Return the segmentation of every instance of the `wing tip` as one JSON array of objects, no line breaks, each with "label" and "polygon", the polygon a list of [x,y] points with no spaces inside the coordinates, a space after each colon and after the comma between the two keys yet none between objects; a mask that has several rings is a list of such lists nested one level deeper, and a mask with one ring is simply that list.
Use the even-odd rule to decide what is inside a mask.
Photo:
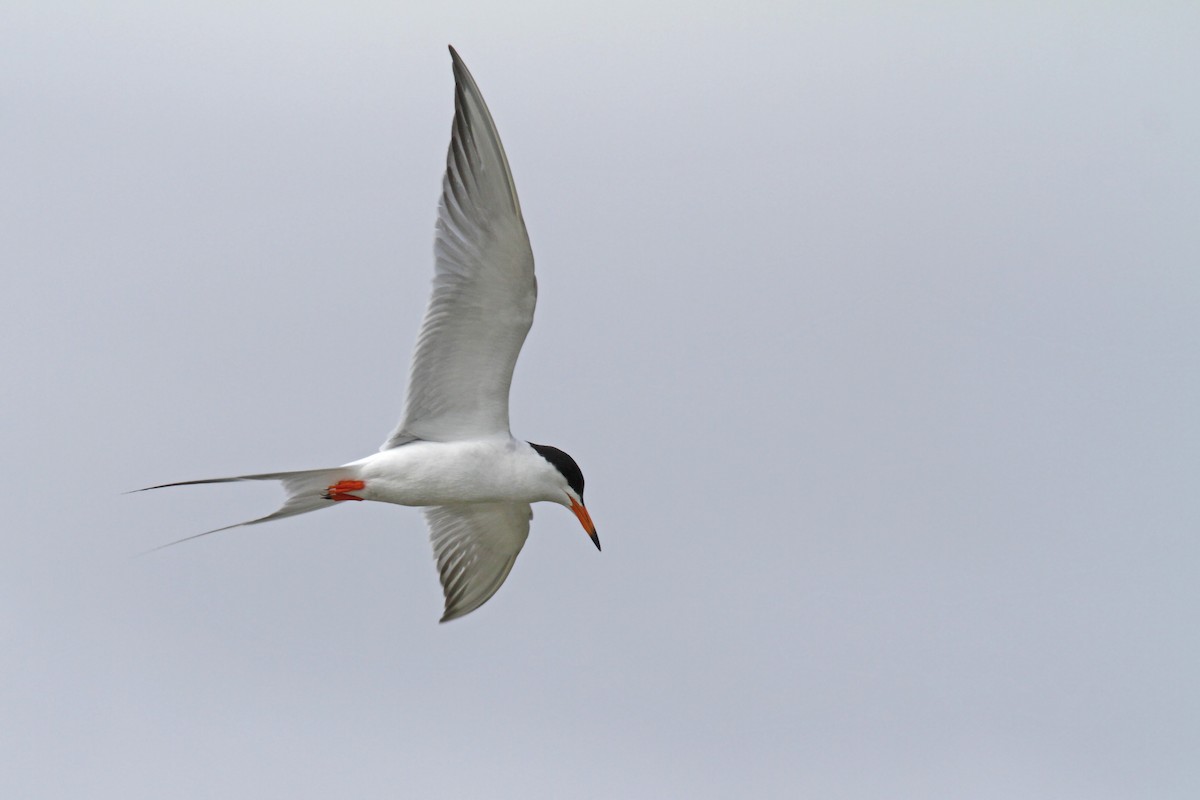
[{"label": "wing tip", "polygon": [[476,610],[483,605],[490,596],[479,602],[464,602],[461,596],[454,595],[447,597],[442,616],[438,623],[441,624],[466,616]]},{"label": "wing tip", "polygon": [[443,613],[438,622],[441,624],[461,618],[478,609],[483,603],[473,604],[460,604],[456,602],[448,602],[445,607]]},{"label": "wing tip", "polygon": [[469,71],[466,66],[464,61],[453,45],[448,45],[448,49],[451,56],[453,70],[457,78],[463,74],[470,75]]}]

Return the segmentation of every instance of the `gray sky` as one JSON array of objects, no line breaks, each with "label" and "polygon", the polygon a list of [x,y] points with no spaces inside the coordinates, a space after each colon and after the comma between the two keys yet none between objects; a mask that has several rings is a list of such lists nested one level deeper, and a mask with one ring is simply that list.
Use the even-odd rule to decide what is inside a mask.
[{"label": "gray sky", "polygon": [[[6,514],[0,580],[0,796],[41,798],[482,797],[1193,798],[1200,795],[1200,501],[1200,237],[1200,9],[1190,3],[809,4],[782,14],[775,3],[446,4],[8,3],[0,11],[0,176]],[[134,560],[144,548],[273,510],[280,496],[270,485],[216,486],[123,496],[122,491],[163,481],[338,464],[370,453],[394,426],[431,273],[432,225],[453,105],[448,42],[457,46],[483,89],[508,149],[539,266],[540,309],[513,383],[513,433],[564,448],[580,460],[605,551],[599,555],[565,510],[543,505],[509,583],[478,613],[439,627],[441,597],[420,513],[367,503],[223,534]]]}]

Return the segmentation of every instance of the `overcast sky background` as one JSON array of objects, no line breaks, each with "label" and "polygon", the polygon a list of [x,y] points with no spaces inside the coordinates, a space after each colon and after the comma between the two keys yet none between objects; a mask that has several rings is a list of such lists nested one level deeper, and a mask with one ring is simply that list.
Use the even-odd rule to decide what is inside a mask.
[{"label": "overcast sky background", "polygon": [[[1192,3],[738,3],[155,3],[6,3],[0,10],[0,233],[5,515],[0,563],[0,795],[13,798],[466,797],[1194,798],[1200,795],[1200,102],[1200,7]],[[512,388],[514,435],[566,448],[581,463],[605,552],[598,555],[569,512],[542,505],[509,583],[480,611],[447,626],[421,514],[369,503],[226,533],[136,559],[142,549],[274,510],[280,495],[272,485],[198,487],[127,496],[123,491],[164,481],[339,464],[372,453],[399,418],[410,352],[430,285],[432,226],[453,109],[448,42],[458,47],[487,97],[510,156],[538,264],[541,303]]]}]

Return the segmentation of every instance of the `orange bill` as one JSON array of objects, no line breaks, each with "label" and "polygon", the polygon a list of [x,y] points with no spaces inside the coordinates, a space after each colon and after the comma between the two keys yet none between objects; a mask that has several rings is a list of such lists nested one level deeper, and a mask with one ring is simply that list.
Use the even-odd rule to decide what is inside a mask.
[{"label": "orange bill", "polygon": [[585,506],[580,503],[571,497],[571,509],[581,523],[583,527],[599,550],[601,549],[596,529]]}]

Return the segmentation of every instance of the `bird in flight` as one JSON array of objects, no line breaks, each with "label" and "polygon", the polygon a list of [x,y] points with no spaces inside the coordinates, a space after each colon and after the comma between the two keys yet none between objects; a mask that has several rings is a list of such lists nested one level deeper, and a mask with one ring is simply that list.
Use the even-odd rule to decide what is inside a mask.
[{"label": "bird in flight", "polygon": [[558,448],[517,440],[510,433],[508,403],[515,362],[532,323],[536,300],[534,261],[510,167],[493,120],[478,87],[458,53],[450,47],[455,84],[455,111],[435,231],[433,289],[413,354],[404,417],[377,453],[336,468],[258,474],[171,483],[146,488],[240,481],[280,481],[288,496],[281,508],[267,516],[192,536],[182,541],[244,525],[256,524],[356,501],[378,501],[424,508],[445,599],[443,622],[463,616],[489,600],[504,582],[527,538],[534,502],[553,502],[571,509],[599,550],[598,534],[583,501],[584,477],[573,458]]}]

